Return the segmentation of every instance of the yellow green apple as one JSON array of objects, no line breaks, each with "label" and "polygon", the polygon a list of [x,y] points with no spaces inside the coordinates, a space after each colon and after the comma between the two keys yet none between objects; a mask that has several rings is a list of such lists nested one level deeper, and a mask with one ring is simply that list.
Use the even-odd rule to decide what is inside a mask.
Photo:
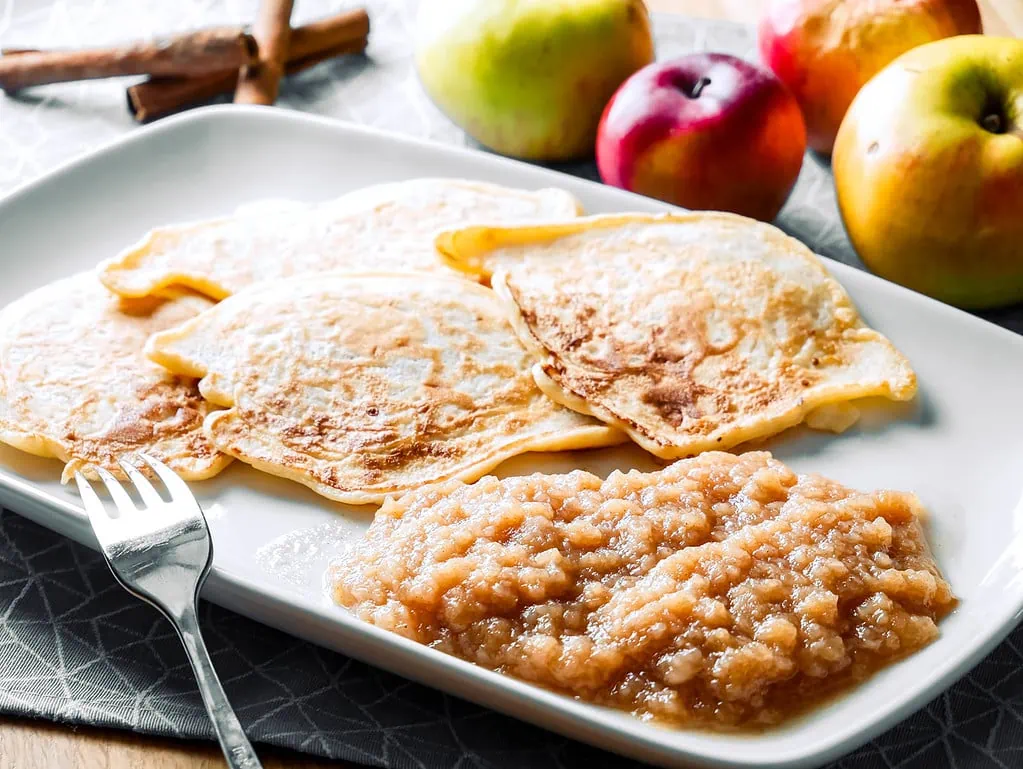
[{"label": "yellow green apple", "polygon": [[415,62],[421,83],[435,104],[454,122],[480,143],[502,154],[538,161],[562,161],[592,155],[598,122],[606,102],[628,76],[653,60],[654,52],[648,13],[642,0],[422,0],[416,24]]},{"label": "yellow green apple", "polygon": [[839,207],[851,241],[865,264],[879,275],[939,299],[966,308],[983,308],[1023,301],[1023,40],[971,35],[931,42],[904,54],[873,78],[857,95],[838,132],[832,161]]}]

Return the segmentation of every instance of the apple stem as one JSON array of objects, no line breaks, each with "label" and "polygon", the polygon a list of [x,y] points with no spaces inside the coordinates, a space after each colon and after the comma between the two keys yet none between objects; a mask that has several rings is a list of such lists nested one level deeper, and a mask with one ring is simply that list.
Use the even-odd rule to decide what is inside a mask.
[{"label": "apple stem", "polygon": [[688,86],[682,89],[688,98],[698,98],[705,87],[711,83],[710,78],[702,77],[694,84]]},{"label": "apple stem", "polygon": [[986,115],[982,119],[981,124],[984,129],[992,133],[999,134],[1004,133],[1005,129],[1003,123],[1002,116],[996,113],[991,113]]}]

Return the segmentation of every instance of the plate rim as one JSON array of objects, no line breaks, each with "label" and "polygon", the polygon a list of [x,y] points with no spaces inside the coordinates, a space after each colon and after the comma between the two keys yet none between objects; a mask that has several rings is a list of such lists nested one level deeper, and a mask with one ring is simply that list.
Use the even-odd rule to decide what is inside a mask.
[{"label": "plate rim", "polygon": [[[349,650],[357,643],[382,643],[401,656],[401,663],[425,662],[426,676],[398,673],[462,698],[478,701],[474,695],[429,678],[442,669],[452,681],[472,689],[500,689],[500,706],[482,704],[551,730],[553,717],[559,732],[619,753],[623,740],[642,748],[643,760],[673,762],[683,759],[695,765],[717,769],[804,769],[838,758],[892,727],[959,680],[1008,635],[1023,612],[1023,593],[1004,607],[985,640],[965,654],[955,655],[931,683],[879,708],[864,727],[824,735],[788,752],[778,751],[754,760],[728,758],[712,746],[684,746],[660,736],[686,734],[685,730],[666,728],[631,719],[628,729],[619,724],[604,723],[592,706],[442,653],[350,617],[350,623],[303,597],[290,595],[290,601],[261,587],[258,583],[214,564],[202,597],[276,628],[381,668],[395,670],[388,657],[384,662]],[[559,171],[471,148],[459,147],[318,115],[299,113],[279,107],[215,105],[187,111],[135,130],[62,163],[0,196],[0,223],[9,208],[59,182],[62,177],[101,164],[123,147],[140,144],[198,125],[208,124],[220,130],[237,120],[276,123],[285,127],[310,125],[380,141],[398,143],[422,152],[472,158],[482,162],[481,175],[500,165],[523,167],[550,177],[553,185],[560,178],[606,191],[608,186]],[[31,481],[0,468],[0,492],[26,506],[9,508],[45,527],[95,549],[96,544],[82,509],[35,486]],[[924,306],[1016,347],[1023,361],[1023,336],[1001,326],[820,254],[835,279],[851,275],[911,306]],[[276,608],[295,610],[317,625],[325,623],[333,628],[337,644],[324,641],[323,637],[272,619]],[[534,708],[528,715],[504,706],[509,702]],[[640,199],[649,207],[651,199],[611,187],[618,194]],[[654,200],[668,211],[681,209]],[[610,731],[620,735],[617,741],[605,738]]]}]

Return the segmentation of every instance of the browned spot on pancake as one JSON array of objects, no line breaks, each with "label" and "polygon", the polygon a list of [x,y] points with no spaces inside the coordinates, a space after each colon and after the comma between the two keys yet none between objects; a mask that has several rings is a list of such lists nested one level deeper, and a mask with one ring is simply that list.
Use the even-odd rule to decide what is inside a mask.
[{"label": "browned spot on pancake", "polygon": [[104,439],[124,445],[141,445],[152,439],[155,434],[154,426],[152,422],[144,418],[141,412],[133,407],[127,407],[119,412],[117,419],[103,435]]},{"label": "browned spot on pancake", "polygon": [[[121,405],[116,418],[107,430],[96,439],[119,445],[126,451],[134,447],[143,447],[154,440],[195,431],[198,436],[203,417],[203,401],[196,388],[194,380],[173,377],[167,380],[148,384],[137,388],[135,400]],[[196,443],[205,442],[201,435]]]},{"label": "browned spot on pancake", "polygon": [[676,427],[680,426],[690,420],[699,418],[701,414],[697,402],[698,396],[708,393],[707,389],[695,384],[690,380],[678,378],[649,385],[641,397],[644,402],[654,407],[663,418]]},{"label": "browned spot on pancake", "polygon": [[427,458],[434,458],[457,459],[463,454],[456,449],[440,443],[415,441],[411,443],[398,446],[382,454],[369,454],[363,455],[362,460],[367,469],[371,471],[380,471],[399,468],[412,461]]}]

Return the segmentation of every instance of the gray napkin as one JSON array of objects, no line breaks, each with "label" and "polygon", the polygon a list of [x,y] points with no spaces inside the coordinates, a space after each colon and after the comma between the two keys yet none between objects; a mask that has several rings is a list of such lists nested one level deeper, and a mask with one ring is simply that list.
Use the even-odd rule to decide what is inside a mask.
[{"label": "gray napkin", "polygon": [[[0,712],[170,736],[211,739],[212,734],[180,644],[165,620],[117,587],[100,556],[5,510],[0,516]],[[203,631],[228,693],[252,739],[324,756],[389,768],[485,767],[547,769],[634,764],[308,644],[208,604],[202,610]],[[1023,765],[1023,631],[1018,630],[962,682],[874,742],[831,766],[835,769],[1009,768]],[[287,82],[282,93],[282,105],[450,143],[472,144],[424,98],[409,61],[414,0],[367,0],[374,28],[369,55],[325,64]],[[15,99],[0,97],[0,195],[72,156],[134,129],[123,104],[124,83],[100,81],[44,88]],[[76,3],[8,0],[0,17],[0,46],[80,46],[217,23],[239,23],[252,18],[255,0],[210,5],[202,0],[167,3],[160,0],[97,0]],[[795,194],[783,212],[780,225],[825,255],[859,266],[838,220],[828,169],[808,157]],[[753,57],[754,34],[747,26],[666,16],[655,18],[659,56],[665,58],[692,50],[716,49]],[[298,20],[336,11],[338,4],[322,0],[302,0]],[[994,321],[1023,330],[1019,310],[992,315]],[[559,169],[595,179],[591,163]]]}]

